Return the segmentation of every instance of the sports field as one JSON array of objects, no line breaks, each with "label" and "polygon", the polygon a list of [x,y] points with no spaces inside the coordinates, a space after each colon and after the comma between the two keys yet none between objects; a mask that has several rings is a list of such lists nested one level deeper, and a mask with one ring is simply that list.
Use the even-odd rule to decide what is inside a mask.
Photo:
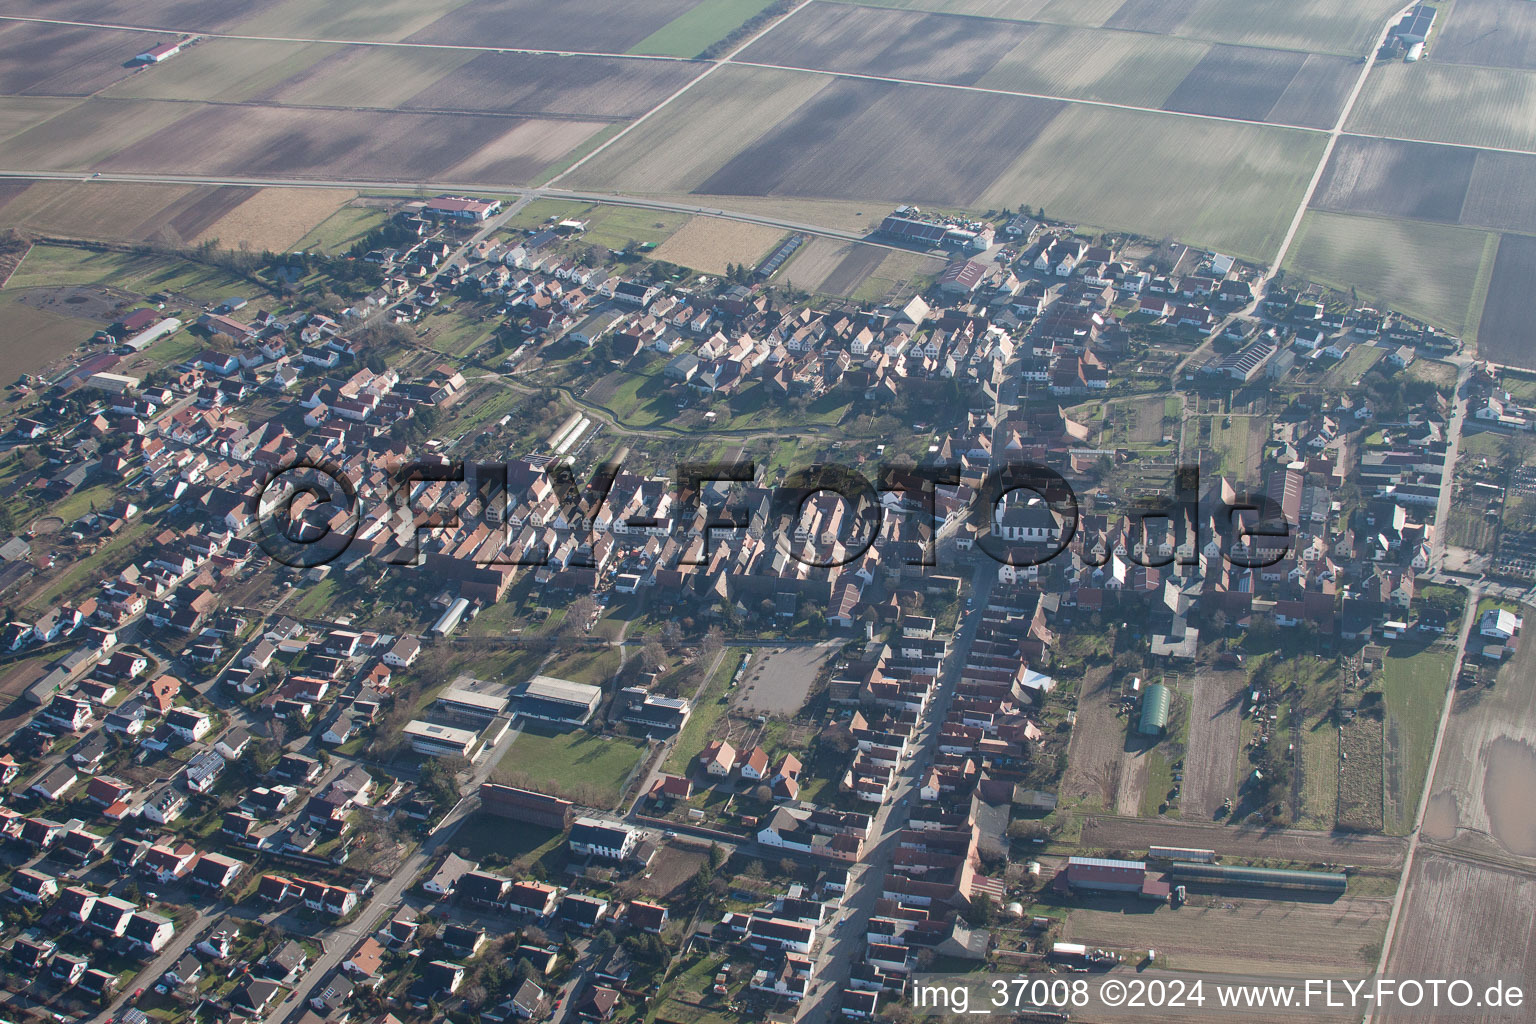
[{"label": "sports field", "polygon": [[1498,247],[1498,236],[1490,232],[1439,224],[1327,213],[1309,211],[1286,259],[1286,271],[1346,292],[1353,285],[1361,296],[1424,319],[1470,340],[1476,336],[1481,310]]},{"label": "sports field", "polygon": [[620,737],[600,737],[581,729],[560,732],[526,725],[497,763],[492,776],[493,781],[528,787],[563,796],[589,806],[610,808],[618,802],[624,782],[640,761],[645,749],[642,742]]}]

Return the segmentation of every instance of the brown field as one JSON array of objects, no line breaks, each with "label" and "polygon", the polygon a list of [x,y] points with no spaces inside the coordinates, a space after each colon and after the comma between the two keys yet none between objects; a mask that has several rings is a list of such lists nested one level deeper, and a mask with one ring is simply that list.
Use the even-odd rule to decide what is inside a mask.
[{"label": "brown field", "polygon": [[87,96],[135,72],[126,65],[137,54],[154,45],[155,39],[142,33],[105,30],[23,22],[2,22],[0,26],[0,93],[64,96]]},{"label": "brown field", "polygon": [[1084,821],[1080,846],[1088,849],[1105,850],[1144,851],[1152,845],[1214,850],[1224,856],[1246,860],[1277,860],[1317,865],[1326,864],[1379,868],[1399,866],[1405,851],[1405,841],[1396,837],[1376,836],[1202,823],[1193,821],[1096,816]]},{"label": "brown field", "polygon": [[178,216],[188,198],[204,192],[195,186],[106,182],[67,182],[45,181],[27,186],[0,210],[0,226],[20,228],[40,234],[70,237],[133,240],[146,240],[152,238]]},{"label": "brown field", "polygon": [[1390,910],[1388,901],[1345,897],[1331,903],[1226,897],[1206,898],[1198,895],[1177,910],[1163,907],[1150,911],[1137,899],[1094,899],[1088,909],[1073,909],[1065,921],[1063,938],[1097,947],[1138,950],[1156,949],[1161,960],[1174,970],[1289,977],[1365,975],[1374,967]]},{"label": "brown field", "polygon": [[64,354],[72,351],[102,325],[98,322],[68,317],[38,309],[20,301],[8,291],[0,299],[0,377],[10,382],[22,373],[37,372]]},{"label": "brown field", "polygon": [[71,97],[33,97],[7,96],[0,106],[0,140],[16,135],[77,104],[78,100]]},{"label": "brown field", "polygon": [[654,258],[710,273],[724,273],[727,264],[744,264],[754,266],[786,236],[782,229],[764,225],[756,225],[703,216],[692,217],[651,254]]},{"label": "brown field", "polygon": [[1339,140],[1312,202],[1313,208],[1337,212],[1364,213],[1454,223],[1458,221],[1471,179],[1476,152],[1470,149],[1345,136]]},{"label": "brown field", "polygon": [[856,232],[873,230],[890,211],[890,205],[881,201],[863,202],[852,200],[824,200],[789,197],[752,197],[742,196],[722,197],[688,194],[666,195],[661,198],[669,198],[737,212],[761,214],[805,225]]},{"label": "brown field", "polygon": [[[1062,103],[857,80],[837,80],[756,141],[742,149],[698,186],[698,191],[713,194],[779,194],[842,197],[898,196],[915,202],[967,206],[1025,151],[1062,107]],[[986,146],[975,145],[977,139],[989,139]]]},{"label": "brown field", "polygon": [[1313,208],[1338,212],[1375,214],[1505,230],[1536,232],[1536,155],[1485,151],[1470,148],[1344,135],[1336,147],[1313,201]]},{"label": "brown field", "polygon": [[357,194],[347,190],[295,188],[237,189],[228,188],[220,190],[238,195],[237,202],[226,207],[227,212],[201,229],[192,240],[199,243],[216,238],[222,248],[281,251],[287,249]]},{"label": "brown field", "polygon": [[147,69],[111,87],[105,95],[120,98],[167,99],[203,101],[242,102],[260,98],[264,93],[301,74],[336,51],[333,45],[264,40],[209,38],[204,39],[166,63]]},{"label": "brown field", "polygon": [[1105,23],[1103,27],[1159,34],[1174,34],[1188,15],[1188,5],[1167,0],[1126,0]]},{"label": "brown field", "polygon": [[132,100],[120,100],[94,97],[7,140],[0,150],[0,167],[13,170],[83,170],[201,108],[190,104]]},{"label": "brown field", "polygon": [[1035,26],[1020,22],[829,4],[812,4],[745,51],[740,58],[744,62],[967,85],[974,84],[1005,55],[1025,42]]},{"label": "brown field", "polygon": [[871,246],[855,245],[849,247],[837,264],[824,276],[817,290],[831,295],[852,296],[884,261],[889,254],[887,250]]},{"label": "brown field", "polygon": [[[240,21],[273,4],[275,0],[225,0],[212,4],[197,0],[0,0],[0,15],[118,24],[189,32],[226,30]],[[126,55],[125,60],[148,47],[141,46]]]},{"label": "brown field", "polygon": [[557,5],[538,0],[470,0],[409,37],[410,41],[594,52],[623,52],[695,5],[699,0],[567,0]]},{"label": "brown field", "polygon": [[[1471,862],[1432,848],[1420,850],[1410,877],[1386,966],[1386,975],[1395,978],[1500,978],[1525,985],[1528,997],[1530,979],[1536,976],[1536,933],[1530,925],[1536,918],[1536,880],[1512,870]],[[1509,1021],[1520,1018],[1490,1010],[1449,1011],[1442,1009],[1432,1015],[1436,1024],[1469,1024],[1486,1021]],[[1392,1022],[1430,1019],[1422,1013],[1386,1013],[1376,1019]]]},{"label": "brown field", "polygon": [[[1426,817],[1425,836],[1483,856],[1506,858],[1512,855],[1536,861],[1536,808],[1528,798],[1536,785],[1536,690],[1528,684],[1536,667],[1536,644],[1522,642],[1513,658],[1500,669],[1494,688],[1465,691],[1458,695],[1446,728],[1436,772],[1431,785],[1431,812]],[[1527,276],[1524,287],[1528,292],[1531,279]]]},{"label": "brown field", "polygon": [[551,55],[485,53],[452,71],[400,105],[406,109],[501,112],[528,115],[626,119],[639,116],[702,72],[703,65],[671,61],[627,60],[599,57],[563,57]]},{"label": "brown field", "polygon": [[1533,305],[1531,285],[1536,279],[1536,237],[1507,234],[1501,237],[1478,334],[1478,353],[1496,362],[1536,369],[1536,342],[1530,333],[1530,318]]},{"label": "brown field", "polygon": [[474,51],[428,48],[345,46],[253,99],[274,103],[377,108],[395,108],[476,57]]},{"label": "brown field", "polygon": [[1433,59],[1444,62],[1536,70],[1536,5],[1510,0],[1457,0],[1453,11],[1441,13],[1442,22],[1435,30],[1433,41]]},{"label": "brown field", "polygon": [[822,237],[814,237],[803,245],[793,258],[780,270],[779,279],[788,282],[794,282],[796,287],[816,292],[826,292],[822,286],[830,274],[854,252],[856,245]]},{"label": "brown field", "polygon": [[1213,47],[1171,94],[1161,109],[1232,118],[1320,128],[1333,125],[1359,70],[1349,58],[1246,47],[1219,45]]},{"label": "brown field", "polygon": [[597,123],[477,116],[251,107],[204,108],[100,162],[104,170],[146,172],[176,170],[185,173],[367,178],[380,181],[441,179],[512,184],[527,182],[598,129]]},{"label": "brown field", "polygon": [[1361,716],[1341,727],[1339,744],[1341,753],[1349,756],[1339,765],[1337,820],[1339,827],[1369,832],[1381,832],[1385,824],[1383,779],[1385,746],[1382,720],[1376,717]]},{"label": "brown field", "polygon": [[1536,233],[1536,155],[1485,151],[1479,152],[1469,186],[1467,198],[1461,212],[1461,223],[1501,230]]},{"label": "brown field", "polygon": [[[1242,671],[1201,671],[1181,689],[1188,693],[1190,701],[1189,731],[1180,804],[1183,815],[1193,820],[1212,820],[1226,799],[1234,795],[1234,786],[1241,735],[1242,710],[1248,681]],[[1143,414],[1143,419],[1156,423],[1161,437],[1161,398],[1153,415]]]},{"label": "brown field", "polygon": [[[448,11],[461,5],[465,0],[328,0],[324,3],[316,3],[311,0],[272,0],[264,8],[241,22],[238,27],[242,33],[297,38],[397,41],[431,23]],[[406,55],[397,49],[391,55],[401,59]]]},{"label": "brown field", "polygon": [[1132,756],[1132,741],[1127,720],[1117,714],[1115,697],[1119,691],[1118,681],[1112,681],[1108,670],[1092,670],[1085,676],[1068,750],[1068,768],[1061,787],[1062,798],[1089,801],[1113,814],[1128,816],[1138,814],[1148,775],[1144,759]]}]

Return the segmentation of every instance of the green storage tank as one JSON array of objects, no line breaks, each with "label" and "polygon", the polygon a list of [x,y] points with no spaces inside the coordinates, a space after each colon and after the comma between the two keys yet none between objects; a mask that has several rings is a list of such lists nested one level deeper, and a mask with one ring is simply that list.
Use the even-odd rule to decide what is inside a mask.
[{"label": "green storage tank", "polygon": [[1151,685],[1146,692],[1143,700],[1138,733],[1148,736],[1161,736],[1167,727],[1171,704],[1171,692],[1162,682]]}]

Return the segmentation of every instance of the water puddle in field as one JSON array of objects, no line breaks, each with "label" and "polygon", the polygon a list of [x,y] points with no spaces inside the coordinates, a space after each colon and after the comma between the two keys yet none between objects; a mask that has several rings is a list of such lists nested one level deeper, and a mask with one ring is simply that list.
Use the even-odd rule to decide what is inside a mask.
[{"label": "water puddle in field", "polygon": [[1528,743],[1500,737],[1485,748],[1486,770],[1483,791],[1483,798],[1493,837],[1511,852],[1521,856],[1536,857],[1536,805],[1531,802],[1531,793],[1536,790],[1536,749]]},{"label": "water puddle in field", "polygon": [[1459,822],[1459,807],[1455,794],[1449,791],[1443,791],[1432,796],[1427,808],[1423,825],[1423,831],[1426,836],[1434,840],[1447,841],[1454,838]]}]

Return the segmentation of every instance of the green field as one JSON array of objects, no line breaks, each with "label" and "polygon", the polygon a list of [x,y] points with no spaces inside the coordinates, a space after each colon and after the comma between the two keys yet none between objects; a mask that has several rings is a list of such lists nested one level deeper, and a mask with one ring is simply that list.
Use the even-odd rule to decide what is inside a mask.
[{"label": "green field", "polygon": [[293,245],[294,250],[319,250],[333,254],[343,254],[366,235],[386,222],[390,216],[389,211],[376,208],[343,206]]},{"label": "green field", "polygon": [[640,741],[617,737],[600,737],[580,728],[567,732],[543,731],[527,725],[500,759],[491,777],[495,781],[524,786],[571,799],[588,806],[612,808],[620,799],[622,786],[643,756],[645,745]]},{"label": "green field", "polygon": [[212,267],[170,257],[114,252],[98,252],[67,246],[41,244],[33,247],[6,286],[7,293],[30,287],[69,285],[101,285],[143,294],[166,291],[186,296],[197,302],[217,301],[231,294],[251,294],[251,284]]},{"label": "green field", "polygon": [[[1395,651],[1386,659],[1381,685],[1386,701],[1387,769],[1386,832],[1403,835],[1413,826],[1454,661],[1453,652],[1445,647],[1433,647],[1408,656],[1399,656]],[[1401,785],[1394,788],[1394,777],[1400,779]]]},{"label": "green field", "polygon": [[630,49],[629,53],[685,57],[694,57],[727,35],[768,6],[771,0],[702,0],[698,4],[662,27]]},{"label": "green field", "polygon": [[1497,234],[1461,227],[1309,211],[1285,262],[1286,272],[1347,292],[1352,285],[1363,300],[1378,301],[1468,338],[1474,339],[1498,244]]},{"label": "green field", "polygon": [[729,706],[728,683],[741,662],[742,651],[728,651],[701,694],[688,720],[678,735],[664,766],[666,772],[686,775],[693,760],[707,743],[711,731]]},{"label": "green field", "polygon": [[1073,105],[1062,111],[1019,159],[982,193],[978,206],[999,208],[1026,205],[1044,209],[1046,216],[1098,227],[1132,231],[1153,238],[1168,237],[1238,255],[1267,260],[1275,254],[1320,157],[1324,141],[1320,134],[1267,126],[1178,117],[1158,113]]},{"label": "green field", "polygon": [[1389,62],[1374,68],[1352,112],[1347,127],[1352,132],[1462,145],[1536,151],[1536,120],[1530,113],[1536,106],[1536,73],[1511,69],[1487,68],[1422,61],[1413,63]]}]

